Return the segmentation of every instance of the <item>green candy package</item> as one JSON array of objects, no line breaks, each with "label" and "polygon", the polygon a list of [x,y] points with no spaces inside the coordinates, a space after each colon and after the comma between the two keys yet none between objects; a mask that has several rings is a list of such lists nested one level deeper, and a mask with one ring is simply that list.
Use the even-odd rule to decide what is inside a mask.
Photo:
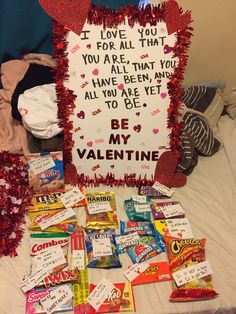
[{"label": "green candy package", "polygon": [[[124,208],[129,220],[132,221],[151,221],[151,207],[149,203],[148,202],[144,203],[140,203],[136,201],[135,202],[132,198],[124,201]],[[144,209],[144,211],[138,211],[139,207],[140,208],[143,207]],[[145,210],[150,210],[148,211]]]}]

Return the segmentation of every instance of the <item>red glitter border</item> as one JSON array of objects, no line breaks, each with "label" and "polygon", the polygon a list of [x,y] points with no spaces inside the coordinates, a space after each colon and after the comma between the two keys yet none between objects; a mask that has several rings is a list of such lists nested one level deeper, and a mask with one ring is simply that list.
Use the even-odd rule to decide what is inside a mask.
[{"label": "red glitter border", "polygon": [[[170,105],[168,109],[168,117],[167,126],[171,128],[170,139],[170,145],[171,149],[179,159],[180,155],[182,122],[177,121],[179,107],[181,103],[181,97],[183,93],[181,86],[183,79],[188,57],[187,53],[191,42],[192,30],[190,26],[191,20],[191,15],[189,11],[184,13],[174,0],[169,1],[156,6],[149,5],[144,8],[140,8],[131,6],[123,7],[116,11],[104,7],[96,6],[92,6],[88,14],[88,23],[109,27],[124,24],[127,17],[130,28],[137,22],[144,27],[148,24],[155,25],[160,21],[166,22],[168,29],[175,30],[177,39],[173,50],[174,56],[179,58],[179,64],[171,76],[167,85],[168,87],[170,99]],[[64,82],[69,78],[68,69],[68,59],[66,54],[68,29],[55,21],[53,28],[54,38],[53,37],[54,49],[53,57],[58,60],[56,71],[56,89],[58,101],[58,116],[60,120],[60,125],[64,130],[64,147],[63,156],[65,165],[72,164],[72,150],[74,143],[72,139],[73,129],[73,124],[70,120],[70,116],[75,108],[75,103],[76,96],[73,91],[65,87]],[[117,179],[113,173],[107,173],[106,177],[94,175],[94,179],[86,175],[82,174],[78,175],[78,184],[84,186],[105,184],[111,186],[131,186],[152,185],[154,181],[140,176],[124,174],[123,179]]]}]

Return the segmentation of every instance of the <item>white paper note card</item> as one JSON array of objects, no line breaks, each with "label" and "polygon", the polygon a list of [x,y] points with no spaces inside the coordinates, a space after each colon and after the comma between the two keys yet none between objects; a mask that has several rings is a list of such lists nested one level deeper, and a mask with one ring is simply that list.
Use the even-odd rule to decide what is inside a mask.
[{"label": "white paper note card", "polygon": [[99,308],[110,294],[115,287],[112,283],[105,278],[104,277],[90,294],[87,298],[87,303],[88,303],[97,311]]},{"label": "white paper note card", "polygon": [[173,195],[174,191],[166,186],[156,181],[152,187],[162,194],[167,195],[165,196],[171,197]]},{"label": "white paper note card", "polygon": [[175,281],[177,286],[180,286],[192,281],[196,279],[199,279],[209,275],[213,273],[212,269],[209,263],[209,261],[205,261],[188,267],[175,272],[172,275]]},{"label": "white paper note card", "polygon": [[66,208],[70,207],[74,205],[78,202],[79,202],[85,198],[85,197],[82,192],[81,192],[79,188],[75,188],[65,193],[60,196],[60,199]]},{"label": "white paper note card", "polygon": [[108,256],[112,255],[111,239],[109,238],[102,238],[100,239],[92,239],[93,252],[93,256],[95,257]]},{"label": "white paper note card", "polygon": [[142,273],[149,267],[149,263],[147,263],[143,262],[145,263],[141,263],[139,264],[137,263],[132,265],[124,274],[124,275],[130,282],[132,281]]},{"label": "white paper note card", "polygon": [[188,219],[187,218],[183,218],[181,219],[170,219],[166,220],[166,221],[168,228],[169,233],[171,237],[175,237],[185,239],[193,238],[193,234],[192,231],[191,226]]},{"label": "white paper note card", "polygon": [[28,162],[29,166],[30,166],[30,170],[36,175],[49,169],[55,166],[55,163],[51,155],[44,155],[46,156],[41,156],[36,158],[33,160]]}]

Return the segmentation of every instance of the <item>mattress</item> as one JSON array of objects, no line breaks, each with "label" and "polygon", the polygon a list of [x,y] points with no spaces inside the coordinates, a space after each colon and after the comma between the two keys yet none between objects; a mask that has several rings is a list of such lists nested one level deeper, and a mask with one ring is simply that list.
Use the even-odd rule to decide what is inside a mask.
[{"label": "mattress", "polygon": [[[232,120],[227,116],[223,116],[219,123],[219,131],[223,144],[219,151],[212,157],[200,157],[199,162],[193,173],[188,178],[187,185],[182,188],[176,188],[172,199],[179,200],[184,208],[190,221],[195,238],[207,238],[206,253],[213,270],[213,280],[215,289],[219,295],[215,299],[204,301],[181,303],[170,303],[169,298],[172,288],[170,281],[133,287],[137,314],[214,313],[236,313],[236,268],[235,264],[236,222],[236,212],[235,208],[236,200],[236,120]],[[25,314],[25,296],[18,286],[23,277],[29,269],[30,262],[29,253],[29,234],[27,228],[22,241],[17,251],[19,255],[15,258],[5,257],[0,258],[0,314]],[[89,281],[96,284],[105,277],[112,282],[122,282],[126,281],[123,273],[131,263],[127,254],[121,255],[122,269],[110,270],[89,269]],[[127,220],[123,207],[123,201],[137,193],[137,188],[115,188],[101,186],[97,188],[87,188],[85,192],[98,191],[115,191],[119,219]],[[80,225],[85,223],[85,210],[81,207],[77,212]],[[151,259],[149,262],[167,260],[166,252]]]}]

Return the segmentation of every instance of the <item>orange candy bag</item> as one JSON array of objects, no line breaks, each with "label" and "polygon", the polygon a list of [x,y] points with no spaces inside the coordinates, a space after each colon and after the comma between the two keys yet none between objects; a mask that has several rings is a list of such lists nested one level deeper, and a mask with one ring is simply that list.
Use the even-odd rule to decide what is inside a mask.
[{"label": "orange candy bag", "polygon": [[[171,274],[178,271],[193,265],[206,261],[205,252],[205,247],[206,239],[180,239],[167,236],[163,236],[169,260],[169,265]],[[178,302],[199,300],[210,299],[216,296],[217,294],[213,288],[212,279],[212,275],[208,275],[199,279],[195,279],[182,285],[178,287],[173,279],[173,290],[170,296],[169,300],[172,302]]]}]

